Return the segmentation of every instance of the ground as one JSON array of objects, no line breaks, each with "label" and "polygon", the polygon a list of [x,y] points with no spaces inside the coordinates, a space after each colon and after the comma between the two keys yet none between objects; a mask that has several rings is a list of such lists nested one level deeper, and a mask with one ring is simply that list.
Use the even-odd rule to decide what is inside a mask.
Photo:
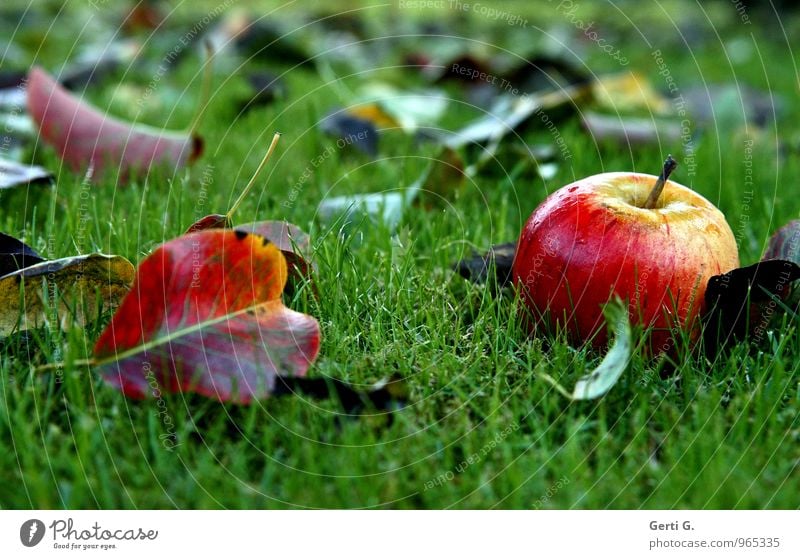
[{"label": "ground", "polygon": [[[742,342],[714,359],[686,351],[674,357],[675,368],[637,352],[622,379],[603,399],[570,403],[538,376],[544,372],[568,387],[600,361],[603,352],[572,346],[551,333],[527,337],[515,310],[514,294],[469,283],[451,272],[454,260],[517,236],[525,219],[549,192],[578,178],[614,169],[657,173],[666,153],[686,154],[686,141],[625,146],[591,137],[573,114],[558,119],[557,131],[571,157],[559,156],[554,177],[538,177],[529,158],[511,149],[441,202],[420,203],[404,214],[396,232],[365,220],[342,232],[317,220],[317,205],[328,196],[405,188],[417,178],[436,148],[399,131],[384,132],[375,159],[341,147],[316,124],[329,111],[349,104],[360,86],[380,79],[404,88],[427,86],[420,73],[402,68],[389,34],[456,35],[448,44],[479,43],[478,53],[532,55],[550,33],[565,42],[578,65],[595,76],[636,69],[660,92],[714,84],[732,84],[772,93],[781,102],[779,117],[743,126],[740,107],[717,104],[724,113],[702,126],[692,123],[692,168],[682,164],[672,177],[705,196],[723,210],[736,236],[743,265],[757,261],[771,233],[798,215],[797,88],[796,62],[788,38],[800,22],[795,13],[742,12],[730,3],[618,3],[615,10],[583,6],[574,14],[564,2],[503,3],[501,9],[525,22],[451,6],[413,8],[402,2],[382,7],[348,2],[367,23],[365,34],[384,61],[345,71],[340,61],[299,66],[218,60],[211,100],[200,127],[206,152],[190,171],[154,171],[148,179],[117,186],[112,172],[93,185],[63,165],[50,147],[29,147],[25,157],[56,172],[56,185],[0,191],[1,231],[21,237],[50,258],[91,251],[120,254],[135,263],[204,214],[225,212],[255,169],[276,129],[284,135],[262,183],[238,211],[237,222],[284,218],[310,232],[315,250],[314,291],[302,288],[287,304],[320,320],[322,352],[308,374],[362,385],[392,376],[406,379],[410,400],[401,410],[348,417],[336,400],[281,396],[244,407],[181,394],[164,396],[178,445],[167,449],[162,411],[151,401],[129,400],[75,361],[87,357],[110,315],[61,331],[44,329],[4,343],[0,371],[0,507],[9,508],[248,508],[325,507],[420,508],[797,508],[800,483],[798,472],[800,339],[794,321],[786,316],[758,343]],[[117,116],[175,129],[188,126],[199,96],[201,58],[194,46],[168,71],[159,76],[158,62],[180,43],[181,31],[149,40],[150,66],[118,70],[86,90],[84,98]],[[70,1],[61,13],[57,6],[3,20],[3,36],[24,53],[11,66],[37,63],[55,72],[97,36],[91,14],[121,14],[119,8]],[[240,114],[245,70],[264,67],[284,74],[285,96]],[[203,20],[218,4],[179,5],[169,20],[182,30],[214,26]],[[625,66],[575,26],[575,16],[592,22],[628,62]],[[298,7],[269,4],[253,11],[278,21],[298,15]],[[531,125],[518,143],[554,143],[553,130]],[[482,111],[459,103],[440,125],[465,122]],[[407,50],[432,48],[442,38],[428,37],[399,43]],[[64,361],[58,375],[30,366]],[[443,85],[452,98],[464,99],[460,85]]]}]

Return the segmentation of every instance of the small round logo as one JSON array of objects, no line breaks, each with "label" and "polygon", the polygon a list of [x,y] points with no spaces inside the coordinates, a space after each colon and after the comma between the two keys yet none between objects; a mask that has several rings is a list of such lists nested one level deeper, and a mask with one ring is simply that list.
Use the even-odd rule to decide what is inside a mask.
[{"label": "small round logo", "polygon": [[40,543],[45,534],[45,525],[41,520],[35,519],[30,519],[23,523],[20,529],[20,539],[23,545],[27,547],[33,547]]}]

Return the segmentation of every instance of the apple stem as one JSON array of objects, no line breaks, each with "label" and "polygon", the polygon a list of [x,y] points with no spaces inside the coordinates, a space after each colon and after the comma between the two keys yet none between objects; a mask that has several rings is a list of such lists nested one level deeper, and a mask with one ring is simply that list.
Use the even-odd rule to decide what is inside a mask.
[{"label": "apple stem", "polygon": [[226,214],[227,221],[230,221],[234,213],[250,190],[254,185],[257,178],[270,158],[281,136],[281,132],[276,132],[266,153],[258,167],[248,183],[242,192]]},{"label": "apple stem", "polygon": [[647,209],[651,209],[655,208],[657,202],[670,175],[677,166],[677,162],[673,159],[671,155],[668,155],[664,163],[662,172],[659,176],[647,199],[644,204],[643,208]]}]

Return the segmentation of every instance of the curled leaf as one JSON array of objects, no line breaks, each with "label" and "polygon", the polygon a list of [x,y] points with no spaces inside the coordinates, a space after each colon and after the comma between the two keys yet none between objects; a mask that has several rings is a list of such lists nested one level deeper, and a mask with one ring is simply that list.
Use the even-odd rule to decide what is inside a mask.
[{"label": "curled leaf", "polygon": [[28,75],[28,110],[39,129],[40,135],[44,141],[56,149],[59,155],[75,172],[83,172],[92,166],[94,179],[99,181],[105,170],[118,170],[120,181],[125,182],[132,175],[146,175],[150,168],[161,164],[173,169],[177,169],[193,162],[202,153],[202,141],[199,136],[189,133],[159,130],[148,126],[130,124],[106,115],[77,98],[67,91],[42,69],[34,67]]},{"label": "curled leaf", "polygon": [[40,262],[9,273],[0,278],[0,336],[7,336],[14,332],[32,329],[48,324],[63,327],[71,323],[83,324],[99,312],[98,302],[106,308],[114,308],[127,292],[133,280],[134,266],[125,258],[100,254],[91,254]]},{"label": "curled leaf", "polygon": [[19,186],[41,183],[50,183],[52,179],[52,174],[41,166],[27,165],[19,163],[0,157],[0,189],[4,189]]},{"label": "curled leaf", "polygon": [[442,91],[434,89],[420,90],[402,90],[385,83],[374,83],[360,89],[360,97],[365,100],[365,104],[353,106],[347,110],[350,114],[371,121],[378,129],[387,128],[399,128],[408,133],[413,133],[422,127],[434,126],[443,115],[448,105],[448,98]]},{"label": "curled leaf", "polygon": [[572,394],[573,400],[582,400],[595,399],[607,393],[617,382],[629,364],[633,348],[632,339],[632,334],[627,312],[624,306],[619,302],[615,302],[606,306],[605,311],[606,321],[614,335],[614,340],[608,352],[597,367],[589,374],[581,378],[577,381]]},{"label": "curled leaf", "polygon": [[610,348],[598,366],[590,373],[580,378],[571,393],[564,388],[555,380],[547,374],[540,373],[539,377],[549,383],[564,396],[574,401],[596,399],[607,393],[617,382],[629,364],[633,349],[632,333],[626,308],[618,299],[607,305],[604,310],[607,325],[614,334],[614,340]]},{"label": "curled leaf", "polygon": [[679,123],[667,120],[655,120],[651,118],[635,118],[617,115],[606,115],[587,111],[582,114],[582,122],[584,127],[596,141],[615,141],[624,145],[654,144],[679,142],[681,135],[681,127]]},{"label": "curled leaf", "polygon": [[275,388],[278,376],[304,376],[319,351],[320,333],[317,321],[310,316],[287,309],[280,299],[287,279],[287,262],[277,246],[259,235],[228,229],[213,229],[182,236],[161,246],[139,265],[134,285],[94,348],[95,364],[106,382],[135,398],[148,398],[158,391],[173,392],[189,391],[220,400],[244,403],[269,396]]},{"label": "curled leaf", "polygon": [[350,107],[345,111],[348,115],[370,122],[377,128],[395,128],[400,126],[398,122],[377,103],[364,103]]},{"label": "curled leaf", "polygon": [[404,211],[418,192],[413,190],[413,196],[409,196],[409,191],[405,193],[399,192],[386,192],[350,195],[327,198],[320,203],[317,210],[320,222],[328,224],[338,221],[345,227],[364,218],[373,219],[379,222],[383,222],[390,231],[395,230],[400,221]]},{"label": "curled leaf", "polygon": [[545,93],[517,96],[506,94],[499,96],[486,115],[475,120],[460,130],[445,136],[443,140],[444,145],[454,149],[475,143],[490,142],[497,142],[542,110],[550,110],[576,100],[585,94],[586,87],[580,86],[568,86],[563,88]]},{"label": "curled leaf", "polygon": [[431,159],[430,163],[415,181],[402,191],[395,191],[339,196],[324,199],[318,206],[318,215],[321,222],[327,224],[338,222],[345,230],[353,223],[365,219],[384,224],[391,232],[396,229],[408,207],[423,193],[425,200],[433,200],[440,201],[436,197],[448,197],[462,186],[467,173],[463,168],[463,163],[457,153],[450,148],[444,147],[438,157]]}]

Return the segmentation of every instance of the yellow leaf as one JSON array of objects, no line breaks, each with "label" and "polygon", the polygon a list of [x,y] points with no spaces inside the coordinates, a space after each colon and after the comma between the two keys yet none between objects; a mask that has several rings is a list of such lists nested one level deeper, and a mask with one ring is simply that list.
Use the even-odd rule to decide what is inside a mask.
[{"label": "yellow leaf", "polygon": [[53,328],[64,328],[70,324],[82,325],[99,313],[98,302],[104,309],[115,308],[128,291],[134,279],[134,266],[123,257],[98,254],[90,254],[42,262],[10,273],[0,278],[0,337],[5,337],[16,331],[23,331],[47,325]]},{"label": "yellow leaf", "polygon": [[635,71],[599,77],[592,85],[592,95],[600,107],[616,112],[626,112],[645,111],[651,113],[663,115],[670,114],[672,110],[669,99],[659,93],[645,77]]}]

